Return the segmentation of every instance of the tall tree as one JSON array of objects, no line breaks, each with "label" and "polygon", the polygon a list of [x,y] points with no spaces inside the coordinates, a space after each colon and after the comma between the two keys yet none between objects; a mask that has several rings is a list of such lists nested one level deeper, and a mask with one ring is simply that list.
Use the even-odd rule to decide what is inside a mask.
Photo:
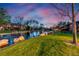
[{"label": "tall tree", "polygon": [[77,33],[76,22],[75,11],[74,7],[74,3],[72,3],[72,21],[73,33],[73,43],[77,44]]},{"label": "tall tree", "polygon": [[0,8],[0,24],[4,24],[10,22],[7,20],[10,20],[10,16],[8,14],[6,9],[2,8]]},{"label": "tall tree", "polygon": [[5,17],[7,12],[6,9],[2,8],[0,8],[0,19],[4,19]]},{"label": "tall tree", "polygon": [[[76,22],[76,17],[78,13],[79,9],[77,11],[75,10],[75,6],[74,5],[76,4],[72,3],[70,4],[60,4],[64,7],[63,8],[56,6],[58,5],[53,4],[52,6],[56,9],[58,13],[61,17],[61,18],[64,17],[62,18],[67,17],[71,20],[69,21],[72,21],[72,26],[73,38],[73,43],[76,44],[77,44],[77,35]],[[69,10],[70,7],[71,10]],[[71,11],[72,11],[72,12],[71,13]],[[72,14],[72,15],[71,16],[71,14]]]}]

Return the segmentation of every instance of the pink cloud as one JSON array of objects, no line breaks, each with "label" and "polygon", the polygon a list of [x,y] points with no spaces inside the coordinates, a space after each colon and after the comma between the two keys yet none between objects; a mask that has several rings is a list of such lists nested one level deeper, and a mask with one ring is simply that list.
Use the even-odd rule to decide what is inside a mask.
[{"label": "pink cloud", "polygon": [[58,19],[60,18],[54,17],[50,17],[52,18],[48,18],[44,21],[47,21],[49,23],[56,23],[62,20]]},{"label": "pink cloud", "polygon": [[43,15],[44,21],[45,21],[49,23],[56,23],[62,20],[62,18],[60,18],[57,14],[56,16],[57,11],[53,9],[49,8],[50,9],[46,8],[41,8],[43,9],[39,9],[38,12],[42,17]]},{"label": "pink cloud", "polygon": [[51,9],[45,8],[41,9],[40,8],[38,12],[42,15],[46,17],[52,15],[52,13]]}]

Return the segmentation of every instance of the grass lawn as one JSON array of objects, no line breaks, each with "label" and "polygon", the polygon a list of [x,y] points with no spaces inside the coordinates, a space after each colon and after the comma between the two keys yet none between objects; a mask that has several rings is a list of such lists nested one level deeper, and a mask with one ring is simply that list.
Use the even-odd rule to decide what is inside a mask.
[{"label": "grass lawn", "polygon": [[79,47],[74,45],[74,44],[69,43],[65,42],[68,41],[72,40],[72,38],[71,34],[65,34],[62,33],[58,34],[49,35],[41,37],[32,38],[28,40],[23,41],[13,45],[0,49],[0,55],[3,56],[79,56]]},{"label": "grass lawn", "polygon": [[11,33],[11,30],[2,30],[4,31],[0,31],[0,33]]}]

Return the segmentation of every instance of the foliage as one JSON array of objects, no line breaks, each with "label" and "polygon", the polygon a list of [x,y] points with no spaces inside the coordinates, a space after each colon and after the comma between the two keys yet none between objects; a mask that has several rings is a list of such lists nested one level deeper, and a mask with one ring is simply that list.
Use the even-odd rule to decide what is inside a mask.
[{"label": "foliage", "polygon": [[10,18],[11,18],[8,14],[6,9],[2,8],[0,8],[0,24],[10,23],[8,22],[10,22]]}]

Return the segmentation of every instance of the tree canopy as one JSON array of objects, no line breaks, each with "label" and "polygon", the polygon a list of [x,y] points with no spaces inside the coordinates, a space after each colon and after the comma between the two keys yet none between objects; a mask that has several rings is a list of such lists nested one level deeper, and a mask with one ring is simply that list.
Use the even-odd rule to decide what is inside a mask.
[{"label": "tree canopy", "polygon": [[8,22],[10,22],[10,18],[11,18],[8,14],[6,9],[2,8],[0,8],[0,24],[10,23]]}]

